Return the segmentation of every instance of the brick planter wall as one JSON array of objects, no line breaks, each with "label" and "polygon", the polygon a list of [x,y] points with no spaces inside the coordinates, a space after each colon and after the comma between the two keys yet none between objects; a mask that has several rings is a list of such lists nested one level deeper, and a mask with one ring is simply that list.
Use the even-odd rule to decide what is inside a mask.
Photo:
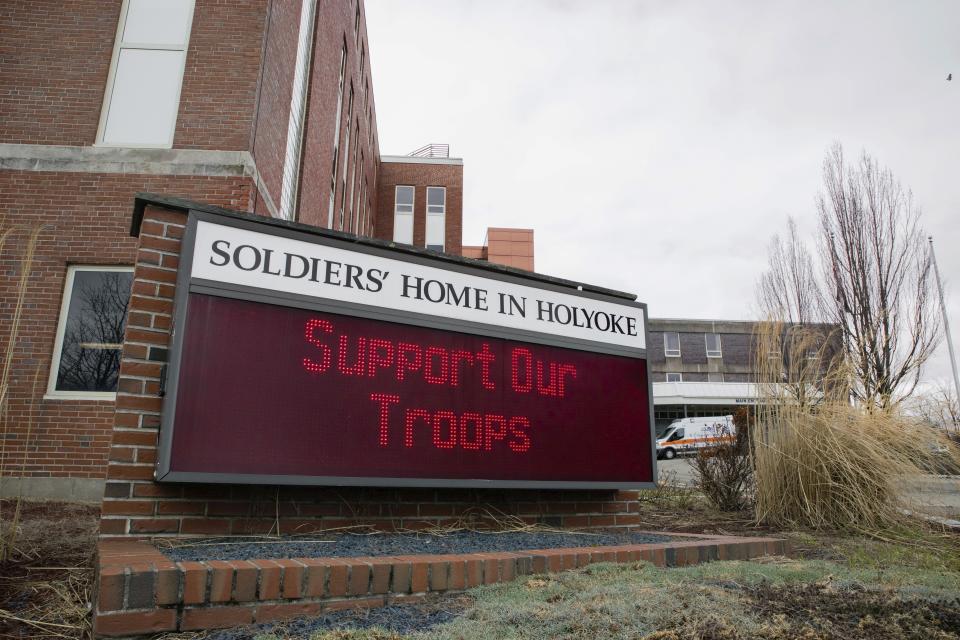
[{"label": "brick planter wall", "polygon": [[717,560],[744,560],[765,555],[784,555],[790,552],[789,543],[780,539],[718,537],[671,534],[681,540],[668,543],[473,554],[231,561],[171,562],[147,542],[101,541],[94,627],[97,636],[118,636],[227,627],[264,622],[346,608],[375,607],[418,600],[430,592],[454,592],[485,584],[507,582],[519,576],[558,572],[600,562],[650,562],[658,566],[682,566]]},{"label": "brick planter wall", "polygon": [[123,348],[101,523],[102,537],[193,536],[304,532],[361,524],[384,530],[424,528],[467,520],[472,522],[513,517],[523,522],[573,528],[606,528],[639,525],[637,492],[529,490],[274,487],[235,485],[161,484],[153,481],[161,407],[160,377],[167,355],[181,241],[187,218],[183,211],[147,205],[141,225],[125,341]]}]

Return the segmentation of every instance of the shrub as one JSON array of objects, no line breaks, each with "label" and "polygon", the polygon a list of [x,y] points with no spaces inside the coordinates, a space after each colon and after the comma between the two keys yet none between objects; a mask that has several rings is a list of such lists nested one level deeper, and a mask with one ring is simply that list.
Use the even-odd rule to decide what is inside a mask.
[{"label": "shrub", "polygon": [[749,494],[752,482],[752,470],[746,433],[749,428],[745,423],[743,428],[735,421],[737,426],[736,437],[731,438],[728,430],[721,431],[721,436],[730,438],[715,447],[699,449],[692,463],[696,484],[709,502],[722,511],[740,511],[749,504]]}]

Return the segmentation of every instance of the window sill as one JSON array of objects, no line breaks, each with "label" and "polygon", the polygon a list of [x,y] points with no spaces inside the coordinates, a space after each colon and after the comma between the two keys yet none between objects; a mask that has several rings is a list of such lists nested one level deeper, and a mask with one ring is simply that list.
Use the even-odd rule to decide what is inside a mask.
[{"label": "window sill", "polygon": [[78,391],[72,392],[67,392],[61,391],[59,392],[49,392],[43,395],[43,400],[58,401],[68,400],[91,401],[116,401],[116,392],[82,392]]},{"label": "window sill", "polygon": [[173,148],[173,144],[157,144],[135,143],[112,143],[96,142],[91,146],[98,148],[123,149],[152,149],[169,150]]}]

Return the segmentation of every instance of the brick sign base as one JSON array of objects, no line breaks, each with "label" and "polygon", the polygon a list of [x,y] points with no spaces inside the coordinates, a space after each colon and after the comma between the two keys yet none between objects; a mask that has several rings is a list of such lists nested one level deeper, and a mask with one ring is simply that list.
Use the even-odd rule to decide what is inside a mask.
[{"label": "brick sign base", "polygon": [[476,586],[510,581],[519,576],[559,572],[599,562],[650,562],[660,567],[685,566],[713,560],[744,560],[765,555],[788,555],[790,542],[781,539],[720,537],[667,534],[681,539],[670,543],[489,553],[348,558],[305,558],[278,560],[171,562],[150,543],[112,540],[100,542],[97,592],[94,614],[94,631],[99,636],[127,636],[163,632],[211,629],[266,622],[348,608],[373,607],[416,601],[429,593],[461,591]]},{"label": "brick sign base", "polygon": [[139,239],[125,339],[122,350],[119,383],[100,527],[101,538],[143,538],[157,536],[253,535],[271,533],[302,533],[359,525],[381,530],[406,530],[502,520],[567,528],[630,527],[640,525],[636,491],[533,489],[443,489],[359,487],[281,487],[246,485],[156,483],[154,477],[162,402],[163,373],[169,351],[181,243],[189,209],[225,212],[205,205],[156,196],[138,197],[133,234]]}]

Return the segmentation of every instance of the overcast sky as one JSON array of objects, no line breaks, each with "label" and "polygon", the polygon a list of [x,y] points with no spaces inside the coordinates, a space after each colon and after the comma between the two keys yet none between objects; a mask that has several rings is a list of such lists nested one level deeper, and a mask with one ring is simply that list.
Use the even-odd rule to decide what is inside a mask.
[{"label": "overcast sky", "polygon": [[[536,271],[636,293],[655,317],[747,319],[755,316],[754,288],[765,265],[767,241],[794,215],[805,232],[816,228],[815,196],[820,188],[822,158],[833,141],[841,142],[850,156],[866,149],[911,187],[924,212],[924,225],[935,238],[942,273],[947,283],[954,340],[960,337],[960,0],[741,2],[625,1],[365,0],[381,153],[404,154],[429,142],[450,143],[451,155],[464,158],[464,243],[480,244],[488,225],[535,228]],[[943,347],[927,375],[946,379],[950,367]]]}]

